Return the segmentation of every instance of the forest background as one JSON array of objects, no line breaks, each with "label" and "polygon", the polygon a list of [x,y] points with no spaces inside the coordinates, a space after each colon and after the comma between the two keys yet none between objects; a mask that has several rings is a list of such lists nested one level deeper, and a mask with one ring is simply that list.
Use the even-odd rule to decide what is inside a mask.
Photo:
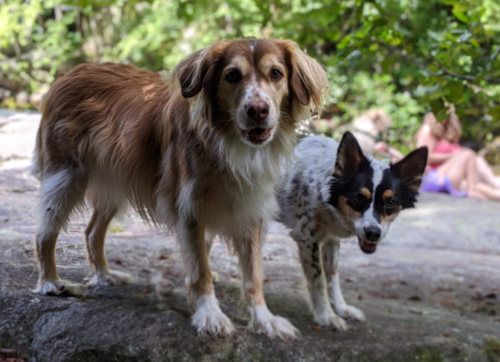
[{"label": "forest background", "polygon": [[155,0],[147,1],[127,0],[0,0],[0,107],[23,109],[36,106],[42,95],[57,77],[81,62],[120,62],[133,64],[153,71],[170,70],[185,56],[217,40],[242,37],[287,38],[295,40],[305,51],[326,67],[330,81],[329,94],[324,115],[336,129],[340,129],[365,110],[376,107],[385,109],[394,121],[387,140],[405,152],[414,146],[413,137],[421,123],[424,113],[433,110],[441,120],[445,117],[445,102],[454,103],[463,125],[465,142],[483,144],[490,142],[500,134],[500,2],[496,0],[324,0]]}]

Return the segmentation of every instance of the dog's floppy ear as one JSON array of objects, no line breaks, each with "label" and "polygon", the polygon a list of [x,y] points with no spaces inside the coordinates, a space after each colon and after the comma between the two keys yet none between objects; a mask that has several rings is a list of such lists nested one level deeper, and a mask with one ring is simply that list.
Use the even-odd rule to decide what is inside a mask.
[{"label": "dog's floppy ear", "polygon": [[[291,95],[298,104],[292,108],[295,117],[297,117],[301,120],[309,118],[310,111],[318,113],[321,113],[322,107],[328,84],[327,76],[325,71],[318,62],[304,53],[295,42],[287,40],[279,40],[278,42],[282,47],[286,49],[290,57],[290,67],[291,74],[289,79],[290,85]],[[300,105],[303,109],[296,107]]]},{"label": "dog's floppy ear", "polygon": [[353,177],[363,166],[369,166],[369,161],[364,155],[354,135],[350,132],[345,132],[339,145],[334,169],[333,176],[339,179]]},{"label": "dog's floppy ear", "polygon": [[421,147],[413,151],[400,161],[393,165],[391,165],[391,170],[393,174],[401,180],[402,184],[403,208],[412,208],[417,200],[416,199],[418,192],[427,163],[428,153],[427,147]]},{"label": "dog's floppy ear", "polygon": [[192,54],[183,60],[173,71],[173,76],[178,79],[181,89],[182,94],[184,98],[190,98],[195,96],[202,90],[204,86],[211,78],[213,74],[215,61],[214,56],[213,46],[200,50]]}]

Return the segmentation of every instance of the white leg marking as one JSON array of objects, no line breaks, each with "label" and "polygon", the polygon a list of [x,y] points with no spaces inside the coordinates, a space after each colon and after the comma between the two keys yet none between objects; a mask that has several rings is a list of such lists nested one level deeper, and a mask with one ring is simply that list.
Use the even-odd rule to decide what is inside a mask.
[{"label": "white leg marking", "polygon": [[107,268],[103,268],[95,273],[93,277],[89,281],[86,286],[110,286],[125,285],[129,284],[134,280],[131,274],[114,270]]},{"label": "white leg marking", "polygon": [[81,294],[80,291],[83,286],[82,284],[75,283],[57,278],[53,280],[46,280],[39,282],[36,288],[31,291],[41,295],[72,295],[77,296]]},{"label": "white leg marking", "polygon": [[250,328],[258,333],[264,334],[271,338],[278,337],[285,340],[296,338],[298,334],[298,330],[286,319],[282,317],[274,315],[271,313],[266,305],[250,305],[249,309],[251,316],[249,327]]},{"label": "white leg marking", "polygon": [[340,240],[334,239],[330,239],[330,242],[326,243],[323,248],[325,269],[328,285],[328,291],[331,304],[338,315],[343,318],[364,321],[366,320],[364,314],[360,309],[347,305],[344,299],[341,289],[338,267],[339,261]]},{"label": "white leg marking", "polygon": [[329,286],[330,294],[332,305],[339,316],[343,318],[356,320],[361,321],[365,321],[366,319],[363,312],[359,309],[355,307],[346,304],[341,291],[340,286],[339,276],[338,271],[333,277],[331,281]]},{"label": "white leg marking", "polygon": [[214,335],[223,337],[232,333],[235,329],[228,317],[221,311],[217,300],[213,292],[208,295],[203,295],[197,298],[196,303],[196,311],[192,318],[192,324],[197,330],[198,334],[203,335]]}]

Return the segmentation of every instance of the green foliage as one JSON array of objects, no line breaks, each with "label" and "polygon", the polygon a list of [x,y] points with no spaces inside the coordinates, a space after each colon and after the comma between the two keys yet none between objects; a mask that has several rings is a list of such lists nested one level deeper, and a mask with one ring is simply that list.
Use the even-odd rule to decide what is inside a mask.
[{"label": "green foliage", "polygon": [[484,351],[483,352],[487,358],[488,362],[496,362],[500,361],[500,340],[493,338],[487,338],[485,341],[485,345],[482,351]]},{"label": "green foliage", "polygon": [[433,110],[440,118],[444,117],[444,101],[454,103],[461,118],[466,137],[478,140],[490,139],[500,133],[500,3],[496,0],[191,0],[0,0],[0,87],[10,89],[15,93],[21,91],[36,92],[79,63],[112,61],[132,63],[152,70],[171,69],[186,55],[215,41],[226,38],[257,37],[291,38],[327,67],[331,80],[330,98],[327,105],[337,123],[342,124],[368,108],[383,107],[394,120],[393,141],[409,145],[425,111]]},{"label": "green foliage", "polygon": [[[337,125],[347,125],[355,118],[368,109],[377,108],[384,109],[393,121],[387,140],[389,143],[403,145],[404,151],[408,151],[408,147],[413,144],[413,137],[421,123],[421,116],[425,109],[413,98],[409,92],[398,92],[394,80],[390,74],[375,74],[371,75],[365,72],[358,72],[350,79],[345,76],[332,76],[331,81],[329,99],[331,103],[335,105],[335,111],[332,117]],[[333,134],[337,139],[341,134]],[[338,128],[343,131],[343,127]]]}]

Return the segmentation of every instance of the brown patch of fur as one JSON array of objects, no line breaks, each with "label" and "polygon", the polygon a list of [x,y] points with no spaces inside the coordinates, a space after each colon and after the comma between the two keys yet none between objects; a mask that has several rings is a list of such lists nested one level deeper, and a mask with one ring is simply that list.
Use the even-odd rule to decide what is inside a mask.
[{"label": "brown patch of fur", "polygon": [[388,189],[384,191],[382,195],[382,199],[384,202],[389,198],[393,197],[394,195],[393,191],[390,189]]},{"label": "brown patch of fur", "polygon": [[363,195],[369,200],[371,199],[372,195],[369,189],[367,188],[362,188],[360,191],[361,194]]},{"label": "brown patch of fur", "polygon": [[261,241],[262,223],[258,222],[248,236],[248,240],[244,243],[239,244],[235,244],[235,248],[238,254],[241,266],[243,269],[243,294],[245,298],[245,302],[249,304],[254,304],[257,306],[265,305],[265,301],[262,289],[261,266]]},{"label": "brown patch of fur", "polygon": [[401,210],[401,206],[397,206],[397,210],[395,211],[390,215],[386,215],[384,214],[381,218],[381,222],[380,220],[381,225],[386,225],[384,224],[390,223],[395,220]]},{"label": "brown patch of fur", "polygon": [[339,202],[338,207],[340,214],[344,219],[345,223],[348,225],[353,225],[353,220],[357,219],[362,217],[362,213],[356,211],[347,204],[348,198],[342,195],[340,196],[339,197]]},{"label": "brown patch of fur", "polygon": [[[390,223],[395,220],[401,210],[401,206],[396,206],[397,210],[392,213],[391,215],[388,215],[384,214],[381,218],[381,222],[380,220],[381,225],[384,225]],[[390,189],[388,189],[383,192],[382,197],[383,202],[385,203],[388,198],[390,198],[394,197],[394,192]]]}]

